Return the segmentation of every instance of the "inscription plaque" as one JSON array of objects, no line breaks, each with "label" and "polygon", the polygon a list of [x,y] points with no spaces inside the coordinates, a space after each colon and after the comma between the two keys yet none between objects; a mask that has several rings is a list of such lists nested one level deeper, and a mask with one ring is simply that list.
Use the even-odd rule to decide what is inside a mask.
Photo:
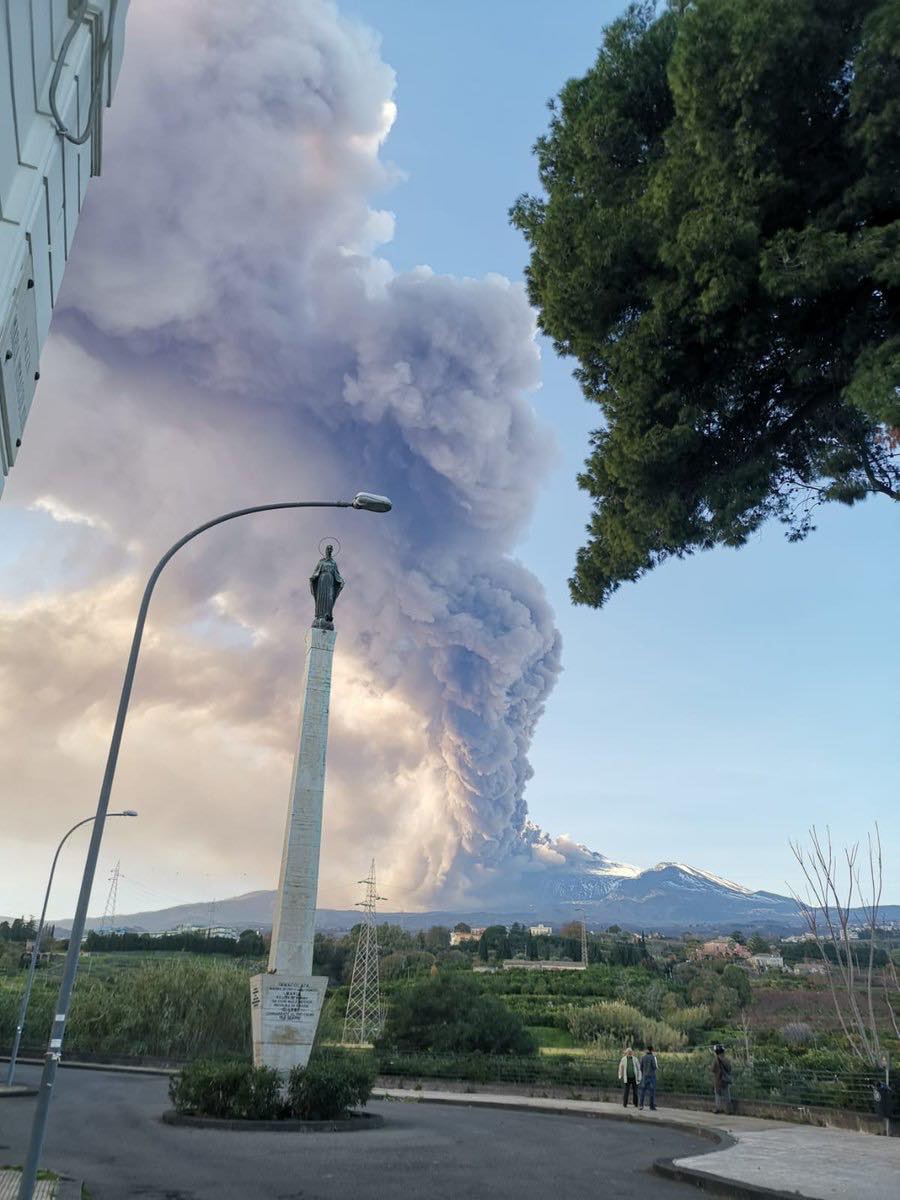
[{"label": "inscription plaque", "polygon": [[295,1066],[305,1066],[309,1060],[327,987],[328,977],[286,975],[271,973],[251,977],[251,1017],[254,1063],[271,1067],[285,1073]]}]

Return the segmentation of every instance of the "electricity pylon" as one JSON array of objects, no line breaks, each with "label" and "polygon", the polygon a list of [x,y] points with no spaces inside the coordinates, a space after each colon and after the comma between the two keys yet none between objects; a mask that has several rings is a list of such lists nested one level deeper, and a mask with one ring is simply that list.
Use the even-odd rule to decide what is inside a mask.
[{"label": "electricity pylon", "polygon": [[373,1041],[381,1030],[384,1016],[380,1001],[376,915],[376,901],[386,899],[376,894],[375,859],[371,863],[369,877],[358,882],[366,886],[365,900],[356,904],[363,910],[363,918],[359,931],[344,1026],[343,1039],[344,1043],[361,1045]]},{"label": "electricity pylon", "polygon": [[120,872],[120,863],[118,860],[110,874],[110,884],[100,928],[107,932],[112,932],[115,927],[116,921],[117,897]]}]

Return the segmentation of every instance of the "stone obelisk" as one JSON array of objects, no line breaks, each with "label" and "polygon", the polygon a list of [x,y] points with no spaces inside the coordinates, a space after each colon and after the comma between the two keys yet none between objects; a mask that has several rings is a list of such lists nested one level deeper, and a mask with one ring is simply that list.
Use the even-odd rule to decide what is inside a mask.
[{"label": "stone obelisk", "polygon": [[295,757],[267,973],[251,978],[251,1009],[254,1063],[275,1068],[283,1075],[296,1066],[307,1066],[327,985],[327,976],[312,976],[313,953],[333,654],[336,637],[333,621],[333,606],[344,585],[329,545],[309,581],[316,604],[316,615],[307,640],[299,743]]}]

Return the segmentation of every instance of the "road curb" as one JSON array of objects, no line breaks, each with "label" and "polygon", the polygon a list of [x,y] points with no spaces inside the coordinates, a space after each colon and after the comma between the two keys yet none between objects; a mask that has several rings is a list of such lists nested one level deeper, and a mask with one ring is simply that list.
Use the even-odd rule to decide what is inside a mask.
[{"label": "road curb", "polygon": [[803,1200],[803,1193],[799,1191],[786,1192],[761,1185],[750,1184],[692,1168],[680,1166],[672,1159],[661,1159],[654,1162],[652,1169],[655,1174],[677,1181],[684,1182],[715,1195],[727,1196],[737,1200]]},{"label": "road curb", "polygon": [[348,1118],[325,1120],[256,1120],[217,1118],[178,1113],[174,1109],[162,1113],[161,1121],[166,1125],[224,1131],[296,1133],[307,1134],[322,1132],[348,1133],[380,1128],[384,1125],[384,1119],[380,1114],[364,1113],[353,1113]]},{"label": "road curb", "polygon": [[[126,1074],[138,1074],[162,1076],[171,1076],[180,1073],[182,1067],[172,1067],[133,1065],[80,1061],[76,1059],[70,1060],[62,1059],[59,1064],[59,1068],[114,1072]],[[44,1063],[44,1058],[28,1058],[18,1057],[18,1064],[43,1067]],[[4,1061],[4,1057],[0,1055],[0,1061]]]},{"label": "road curb", "polygon": [[445,1093],[441,1096],[416,1094],[411,1092],[401,1095],[387,1089],[373,1089],[372,1098],[390,1101],[464,1106],[536,1113],[550,1115],[577,1117],[584,1119],[623,1121],[630,1123],[665,1127],[689,1132],[722,1148],[737,1144],[736,1140],[724,1131],[710,1129],[686,1119],[675,1117],[657,1117],[650,1121],[627,1112],[618,1113],[569,1108],[564,1105],[530,1104],[527,1098],[503,1100],[495,1099],[486,1100],[476,1099],[475,1094],[457,1093]]}]

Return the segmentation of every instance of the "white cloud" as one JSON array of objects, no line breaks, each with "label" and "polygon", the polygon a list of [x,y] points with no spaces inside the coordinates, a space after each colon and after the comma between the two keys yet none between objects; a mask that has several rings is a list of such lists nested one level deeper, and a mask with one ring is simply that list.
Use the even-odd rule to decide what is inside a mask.
[{"label": "white cloud", "polygon": [[[141,581],[168,543],[215,512],[280,498],[349,496],[360,487],[392,495],[392,516],[277,514],[246,519],[203,536],[168,567],[153,604],[117,788],[142,803],[141,854],[202,863],[221,881],[277,862],[294,735],[303,633],[311,617],[307,580],[322,533],[338,532],[348,587],[337,609],[339,638],[322,899],[345,902],[361,865],[377,852],[380,876],[398,906],[476,895],[488,873],[531,862],[524,831],[529,739],[559,669],[559,642],[541,586],[509,553],[530,512],[553,447],[528,398],[539,382],[533,318],[522,288],[496,275],[478,281],[437,275],[424,268],[398,275],[374,251],[393,235],[393,218],[368,203],[400,176],[379,150],[394,117],[394,77],[373,34],[322,0],[162,0],[130,9],[119,97],[105,125],[104,176],[92,184],[23,453],[3,504],[39,504],[58,521],[87,520],[105,528],[118,553],[98,558],[90,585],[4,609],[0,638],[5,688],[0,700],[0,768],[26,804],[47,803],[46,819],[21,836],[45,837],[55,817],[91,804]],[[248,644],[228,645],[201,632],[215,610],[254,633]]]},{"label": "white cloud", "polygon": [[37,497],[29,507],[34,510],[44,511],[55,521],[62,524],[82,524],[94,529],[109,529],[108,523],[101,518],[71,508],[52,495],[42,495]]}]

